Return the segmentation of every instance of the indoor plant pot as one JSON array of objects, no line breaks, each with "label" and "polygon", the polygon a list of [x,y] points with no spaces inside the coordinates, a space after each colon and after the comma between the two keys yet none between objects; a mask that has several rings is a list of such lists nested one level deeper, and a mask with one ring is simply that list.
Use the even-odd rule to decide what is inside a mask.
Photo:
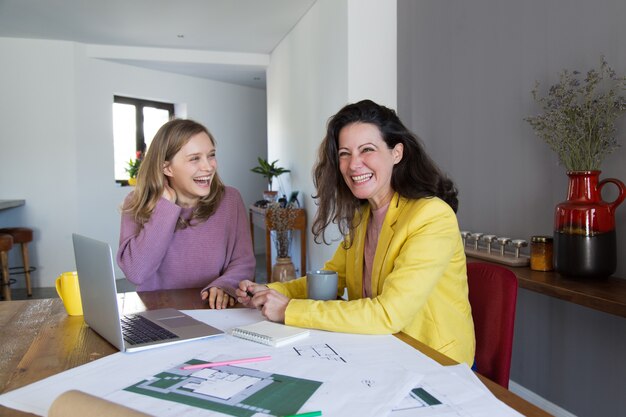
[{"label": "indoor plant pot", "polygon": [[268,182],[268,186],[267,190],[263,194],[264,200],[269,202],[273,202],[277,201],[277,191],[273,191],[272,188],[273,178],[286,173],[290,172],[290,170],[277,166],[278,159],[270,163],[264,159],[259,157],[257,166],[252,168],[251,171],[259,174],[266,178]]},{"label": "indoor plant pot", "polygon": [[278,197],[278,192],[276,191],[270,190],[266,190],[264,191],[263,192],[263,196],[264,200],[270,203],[275,202],[277,201]]},{"label": "indoor plant pot", "polygon": [[295,268],[293,263],[291,257],[278,257],[272,269],[272,273],[271,282],[283,282],[291,280],[296,277]]},{"label": "indoor plant pot", "polygon": [[[623,201],[626,196],[626,188],[622,182],[613,178],[609,178],[599,181],[600,171],[568,171],[569,182],[567,200],[558,204],[555,210],[554,251],[554,269],[565,276],[578,277],[603,278],[611,275],[615,272],[617,265],[616,234],[615,229],[615,210]],[[615,201],[609,202],[602,200],[601,189],[610,182],[618,187],[619,194]]]},{"label": "indoor plant pot", "polygon": [[271,230],[271,237],[276,249],[276,262],[273,267],[271,280],[272,282],[281,281],[287,281],[296,278],[295,269],[290,255],[292,241],[294,222],[297,216],[297,211],[292,208],[283,207],[278,203],[274,202],[269,204],[267,211],[268,226]]},{"label": "indoor plant pot", "polygon": [[[557,84],[551,86],[546,96],[538,96],[538,82],[532,92],[534,99],[541,105],[544,112],[540,115],[525,118],[541,138],[557,153],[560,163],[565,166],[569,180],[567,199],[555,207],[553,260],[555,270],[565,276],[576,277],[607,277],[614,273],[617,265],[615,220],[614,212],[624,198],[624,184],[619,180],[611,178],[599,181],[600,165],[605,157],[619,147],[617,140],[615,122],[626,110],[626,99],[619,94],[626,89],[626,77],[617,77],[602,56],[600,70],[589,70],[582,79],[578,71],[562,71]],[[619,195],[613,202],[602,201],[601,189],[609,182],[618,187]]]}]

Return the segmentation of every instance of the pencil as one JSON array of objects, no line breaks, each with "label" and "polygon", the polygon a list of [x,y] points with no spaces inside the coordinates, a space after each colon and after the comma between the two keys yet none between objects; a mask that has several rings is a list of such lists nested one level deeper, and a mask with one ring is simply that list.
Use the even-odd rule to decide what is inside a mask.
[{"label": "pencil", "polygon": [[322,412],[320,411],[315,411],[311,412],[307,412],[298,414],[289,415],[285,416],[282,417],[317,417],[322,415]]}]

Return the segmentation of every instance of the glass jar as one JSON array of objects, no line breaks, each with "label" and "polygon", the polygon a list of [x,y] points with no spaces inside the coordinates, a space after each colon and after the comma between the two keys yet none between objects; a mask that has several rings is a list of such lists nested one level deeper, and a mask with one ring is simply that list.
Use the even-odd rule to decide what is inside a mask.
[{"label": "glass jar", "polygon": [[531,238],[530,269],[538,271],[551,271],[553,268],[553,237],[549,236],[532,236]]}]

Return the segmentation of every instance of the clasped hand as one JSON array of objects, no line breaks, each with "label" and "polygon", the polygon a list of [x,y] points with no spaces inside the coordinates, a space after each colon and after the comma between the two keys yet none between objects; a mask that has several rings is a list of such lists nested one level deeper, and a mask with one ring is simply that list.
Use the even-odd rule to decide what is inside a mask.
[{"label": "clasped hand", "polygon": [[248,280],[244,280],[239,283],[239,288],[236,289],[237,301],[247,307],[259,309],[265,318],[271,321],[282,323],[285,321],[285,312],[290,299],[286,296],[274,290],[268,288],[267,286],[258,284]]}]

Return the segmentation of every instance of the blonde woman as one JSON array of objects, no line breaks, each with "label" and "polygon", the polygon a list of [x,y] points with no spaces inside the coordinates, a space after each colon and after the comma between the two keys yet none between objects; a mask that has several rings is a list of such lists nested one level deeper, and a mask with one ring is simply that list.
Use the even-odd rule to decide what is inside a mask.
[{"label": "blonde woman", "polygon": [[255,263],[245,207],[239,192],[234,188],[225,186],[218,177],[215,139],[204,126],[192,120],[175,119],[163,125],[156,134],[139,169],[136,189],[128,195],[123,204],[119,247],[116,260],[129,281],[137,285],[139,291],[185,288],[202,288],[200,295],[203,300],[208,300],[209,307],[219,309],[235,305],[235,289],[240,281],[254,278]]}]

